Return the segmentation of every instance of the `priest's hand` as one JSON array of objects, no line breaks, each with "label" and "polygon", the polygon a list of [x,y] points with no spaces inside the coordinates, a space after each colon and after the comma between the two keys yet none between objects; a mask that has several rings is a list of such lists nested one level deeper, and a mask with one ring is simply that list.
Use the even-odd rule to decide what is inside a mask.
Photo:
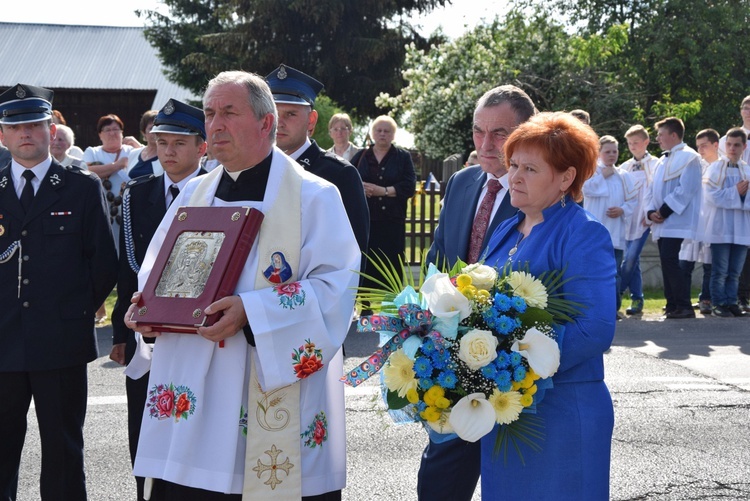
[{"label": "priest's hand", "polygon": [[138,310],[137,304],[141,296],[141,292],[135,292],[131,298],[131,304],[125,315],[124,322],[127,328],[140,333],[144,337],[154,338],[160,336],[160,332],[153,331],[150,326],[140,325],[135,321],[131,320]]},{"label": "priest's hand", "polygon": [[118,343],[113,345],[110,353],[109,358],[115,362],[121,365],[125,365],[125,343]]},{"label": "priest's hand", "polygon": [[204,311],[207,316],[223,310],[223,316],[213,325],[209,327],[200,327],[197,332],[201,336],[212,341],[217,342],[233,336],[242,330],[242,329],[248,322],[244,306],[240,297],[235,295],[223,298],[209,305]]}]

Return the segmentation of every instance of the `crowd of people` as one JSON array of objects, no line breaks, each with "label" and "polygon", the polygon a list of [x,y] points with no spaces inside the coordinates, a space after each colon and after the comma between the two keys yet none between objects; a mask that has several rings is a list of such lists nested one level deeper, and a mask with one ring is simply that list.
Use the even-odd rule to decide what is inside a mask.
[{"label": "crowd of people", "polygon": [[[53,91],[20,83],[0,95],[0,191],[0,295],[9,307],[0,320],[0,429],[0,498],[15,500],[28,408],[34,398],[42,445],[41,499],[86,500],[82,434],[87,398],[86,364],[97,357],[94,323],[104,300],[117,283],[111,359],[126,366],[129,447],[139,500],[300,499],[307,501],[340,501],[347,473],[342,346],[352,320],[354,292],[367,256],[399,266],[404,254],[406,205],[415,190],[416,177],[410,154],[394,145],[397,123],[385,115],[372,121],[370,146],[361,150],[349,142],[353,124],[347,114],[334,114],[327,126],[335,146],[324,152],[311,137],[319,118],[314,103],[324,84],[283,64],[264,78],[241,71],[222,72],[209,82],[200,109],[172,98],[159,109],[144,112],[140,125],[143,142],[123,135],[124,125],[116,114],[103,115],[96,124],[101,144],[81,151],[60,113],[52,109]],[[750,203],[746,199],[750,177],[746,145],[750,122],[750,95],[741,105],[744,127],[730,129],[723,138],[711,128],[696,135],[697,152],[685,144],[683,121],[671,116],[654,124],[663,156],[650,156],[648,130],[638,124],[624,134],[632,158],[618,167],[618,139],[595,134],[586,111],[540,113],[524,90],[505,84],[487,91],[478,101],[471,122],[476,161],[448,179],[439,220],[427,260],[447,268],[459,261],[530,270],[533,275],[562,269],[561,292],[581,302],[580,313],[560,327],[560,367],[536,413],[545,419],[545,446],[541,452],[527,450],[525,466],[517,459],[500,460],[493,452],[497,430],[476,442],[431,437],[421,459],[416,489],[420,500],[470,500],[481,475],[483,498],[608,499],[613,406],[604,378],[603,356],[612,341],[622,294],[631,293],[630,316],[644,310],[639,256],[650,233],[659,245],[668,319],[695,317],[690,298],[690,277],[696,261],[705,266],[699,311],[720,316],[741,316],[749,309],[746,255],[750,239]],[[204,306],[205,315],[222,313],[216,324],[198,327],[196,336],[159,331],[138,322],[140,296],[173,223],[174,207],[241,207],[257,208],[265,215],[261,230],[241,270],[235,292]],[[545,477],[543,482],[514,482],[530,469]],[[383,277],[368,269],[373,285]]]}]

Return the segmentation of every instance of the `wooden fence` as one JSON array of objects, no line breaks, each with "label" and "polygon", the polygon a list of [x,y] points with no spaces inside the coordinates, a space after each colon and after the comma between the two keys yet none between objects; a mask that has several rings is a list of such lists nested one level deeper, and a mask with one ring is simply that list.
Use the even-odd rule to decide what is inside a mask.
[{"label": "wooden fence", "polygon": [[439,218],[441,200],[445,183],[440,184],[440,188],[431,183],[427,186],[420,182],[415,196],[411,199],[407,210],[406,229],[406,260],[410,266],[420,266],[423,254],[429,249]]}]

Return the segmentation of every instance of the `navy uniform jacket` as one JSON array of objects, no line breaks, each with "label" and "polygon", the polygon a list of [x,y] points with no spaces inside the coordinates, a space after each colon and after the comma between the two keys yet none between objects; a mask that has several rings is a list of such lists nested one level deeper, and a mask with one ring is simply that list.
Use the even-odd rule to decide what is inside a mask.
[{"label": "navy uniform jacket", "polygon": [[[58,369],[87,363],[98,357],[94,323],[95,312],[115,286],[117,274],[117,258],[101,183],[94,174],[72,167],[64,168],[54,159],[36,194],[28,214],[24,214],[14,188],[9,164],[0,169],[0,256],[15,242],[20,240],[21,246],[11,258],[0,265],[0,304],[4,305],[0,318],[0,371],[32,371]],[[22,256],[22,282],[19,299],[18,251]]]},{"label": "navy uniform jacket", "polygon": [[[442,208],[432,244],[427,255],[427,262],[435,263],[441,269],[444,259],[450,269],[458,259],[467,260],[470,236],[480,195],[486,179],[486,173],[477,165],[462,169],[451,176],[446,187]],[[500,222],[513,216],[518,211],[510,203],[510,196],[506,193],[504,198],[489,225],[484,238],[483,247],[486,248],[490,238]]]},{"label": "navy uniform jacket", "polygon": [[[163,174],[156,176],[152,174],[137,178],[129,182],[123,195],[129,197],[130,225],[133,244],[132,256],[139,267],[143,260],[152,237],[163,218],[166,212],[166,206]],[[124,317],[130,305],[130,300],[134,292],[138,291],[138,283],[137,274],[131,267],[126,243],[125,222],[123,217],[123,223],[120,228],[119,237],[120,241],[119,268],[117,283],[118,297],[112,314],[113,336],[113,344],[126,343],[126,363],[130,362],[135,351],[136,344],[133,332],[124,325]],[[206,170],[200,169],[198,175],[206,174]]]},{"label": "navy uniform jacket", "polygon": [[360,249],[364,253],[367,249],[369,234],[370,216],[361,178],[357,170],[348,162],[332,153],[322,150],[315,141],[311,140],[312,144],[297,160],[299,164],[303,166],[305,170],[322,178],[335,185],[339,191],[352,228]]}]

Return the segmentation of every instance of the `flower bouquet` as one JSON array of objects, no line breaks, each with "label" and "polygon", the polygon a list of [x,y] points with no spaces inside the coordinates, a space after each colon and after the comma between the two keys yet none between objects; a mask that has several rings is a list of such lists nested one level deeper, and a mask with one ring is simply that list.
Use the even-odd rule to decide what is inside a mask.
[{"label": "flower bouquet", "polygon": [[382,369],[386,406],[397,421],[423,422],[430,430],[434,441],[451,439],[454,433],[466,441],[475,442],[500,425],[495,451],[506,450],[512,442],[523,462],[518,442],[524,442],[537,451],[541,448],[537,442],[543,438],[541,421],[534,416],[536,404],[542,399],[545,390],[552,387],[551,377],[559,366],[560,323],[569,321],[581,305],[563,298],[560,288],[563,284],[562,271],[551,271],[536,277],[524,270],[498,269],[481,264],[467,265],[461,261],[448,273],[440,273],[432,264],[426,274],[420,271],[420,287],[416,286],[409,272],[405,284],[401,278],[402,274],[378,259],[370,261],[385,278],[377,282],[383,289],[360,289],[360,300],[380,308],[379,314],[361,318],[358,325],[359,332],[380,332],[384,342],[380,349],[341,380],[354,387]]}]

